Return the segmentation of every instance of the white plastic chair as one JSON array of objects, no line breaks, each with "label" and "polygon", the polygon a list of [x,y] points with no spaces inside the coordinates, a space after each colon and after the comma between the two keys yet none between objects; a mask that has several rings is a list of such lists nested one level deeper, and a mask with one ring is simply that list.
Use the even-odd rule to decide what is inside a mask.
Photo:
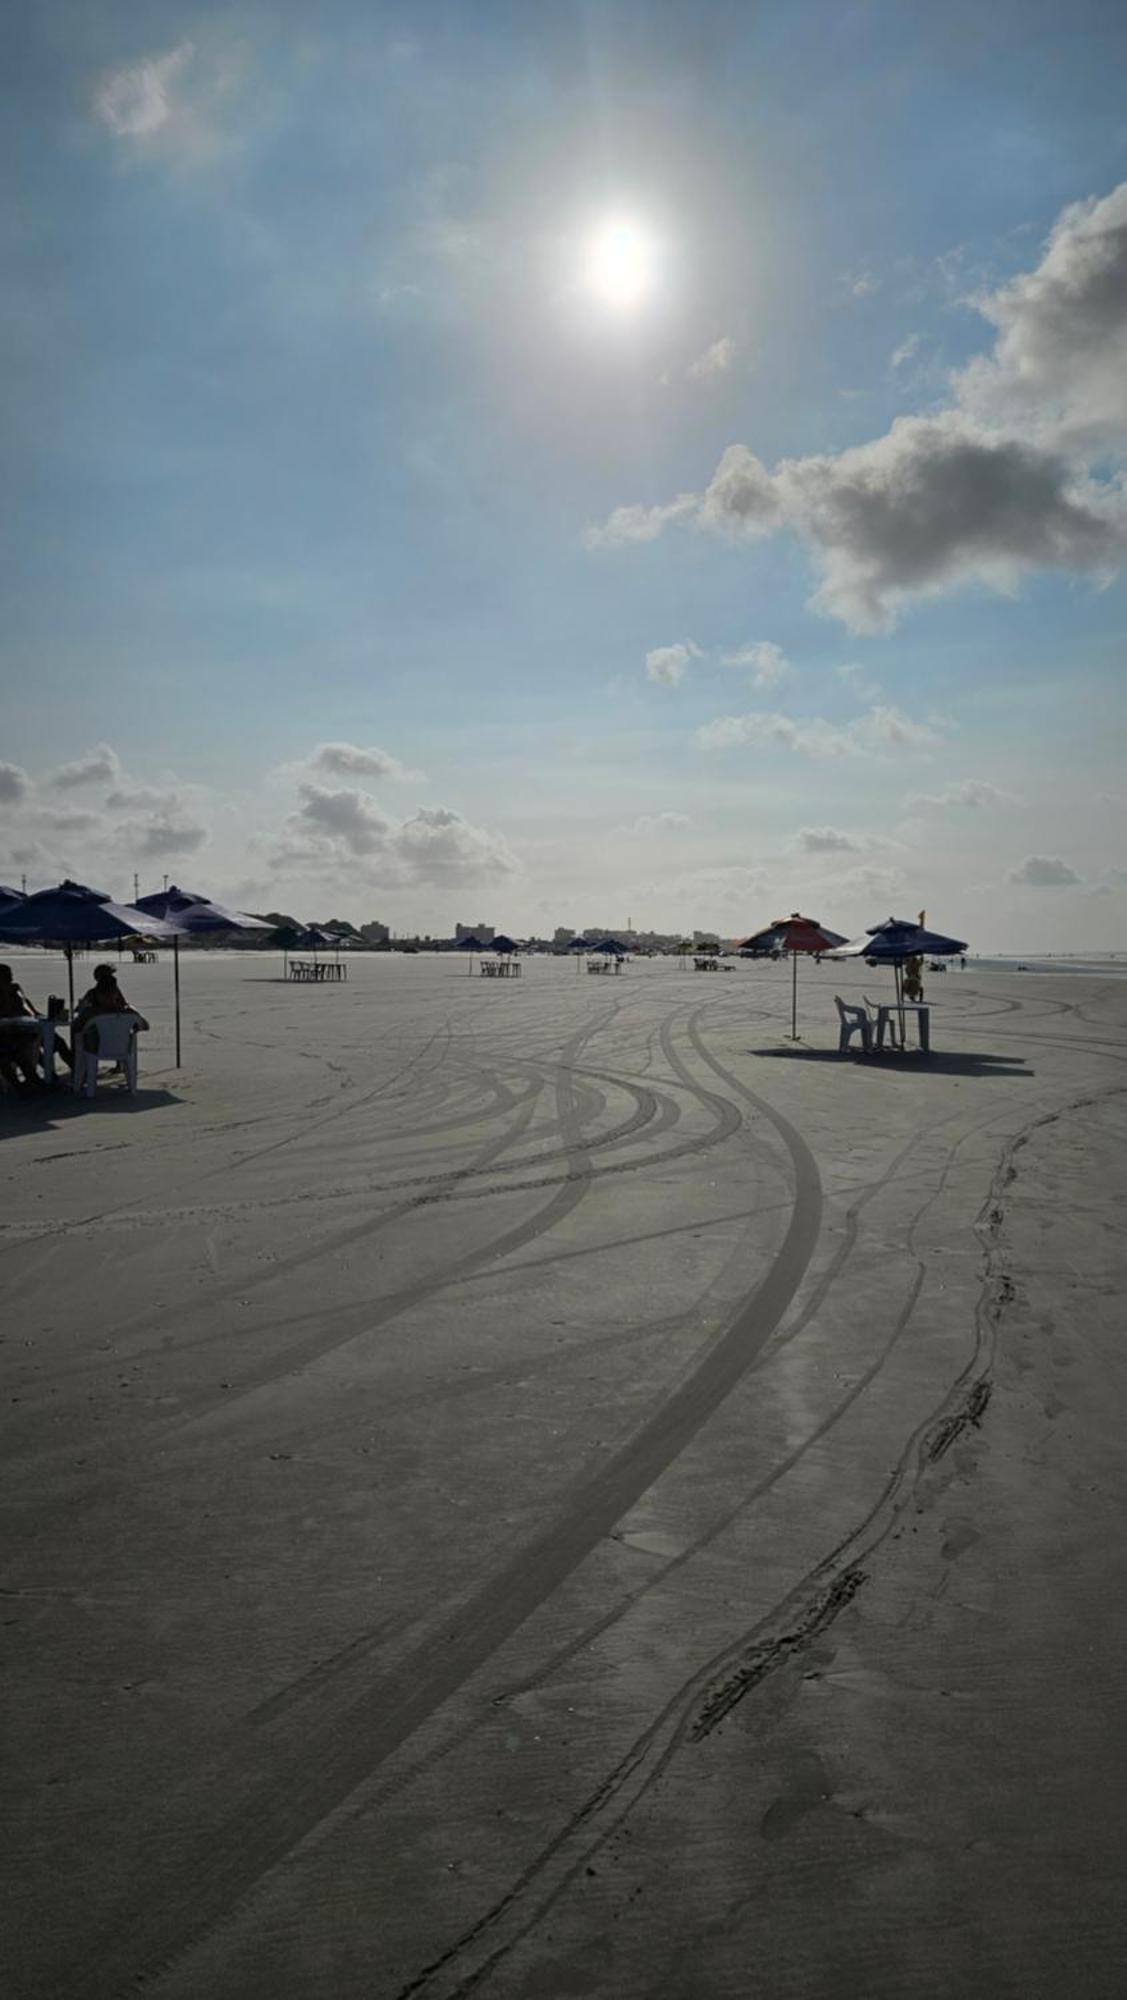
[{"label": "white plastic chair", "polygon": [[[137,1079],[137,1033],[141,1019],[135,1012],[130,1011],[93,1015],[74,1036],[74,1089],[92,1098],[95,1092],[99,1063],[110,1062],[123,1068],[126,1091],[135,1092]],[[87,1048],[86,1042],[92,1030],[96,1031],[96,1048]]]},{"label": "white plastic chair", "polygon": [[839,1052],[846,1052],[854,1035],[859,1033],[864,1053],[872,1054],[872,1030],[870,1018],[865,1007],[846,1005],[838,995],[834,997],[840,1020]]}]

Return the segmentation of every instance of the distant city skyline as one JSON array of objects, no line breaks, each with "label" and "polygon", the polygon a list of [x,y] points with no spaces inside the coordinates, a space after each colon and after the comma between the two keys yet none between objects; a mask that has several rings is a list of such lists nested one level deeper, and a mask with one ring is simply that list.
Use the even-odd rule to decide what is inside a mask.
[{"label": "distant city skyline", "polygon": [[1123,779],[1127,420],[1127,13],[1090,0],[954,0],[940,11],[777,0],[749,9],[654,0],[599,0],[581,10],[329,1],[315,12],[151,0],[137,10],[44,1],[9,24],[0,365],[9,506],[0,770],[0,880],[42,886],[68,873],[124,897],[172,879],[248,908],[327,909],[437,936],[479,902],[522,936],[616,908],[639,929],[738,937],[797,907],[844,933],[919,908],[984,951],[1127,948],[1127,783]]}]

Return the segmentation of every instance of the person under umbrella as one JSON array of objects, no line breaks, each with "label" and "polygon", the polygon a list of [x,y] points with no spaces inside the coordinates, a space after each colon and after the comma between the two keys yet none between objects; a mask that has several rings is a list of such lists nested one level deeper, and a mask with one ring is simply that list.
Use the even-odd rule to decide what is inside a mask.
[{"label": "person under umbrella", "polygon": [[874,965],[889,965],[893,968],[901,1047],[905,1039],[905,999],[904,970],[915,960],[922,962],[925,957],[938,958],[963,955],[967,949],[967,944],[928,929],[921,923],[891,917],[870,928],[864,935],[841,946],[841,957],[859,957]]},{"label": "person under umbrella", "polygon": [[174,924],[145,916],[138,908],[113,902],[107,894],[68,880],[54,888],[36,892],[15,905],[0,912],[0,938],[20,943],[61,946],[67,959],[69,1010],[73,1019],[74,1009],[73,953],[75,946],[102,943],[147,932],[162,941],[174,939]]}]

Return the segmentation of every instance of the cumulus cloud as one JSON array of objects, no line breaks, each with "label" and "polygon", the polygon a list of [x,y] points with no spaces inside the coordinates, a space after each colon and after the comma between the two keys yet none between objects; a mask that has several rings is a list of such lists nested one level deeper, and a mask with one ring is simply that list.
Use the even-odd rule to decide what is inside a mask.
[{"label": "cumulus cloud", "polygon": [[998,331],[994,354],[971,363],[959,380],[960,401],[983,420],[1031,425],[1057,446],[1099,452],[1127,445],[1127,185],[1126,181],[1107,195],[1070,205],[1057,219],[1040,265],[994,292],[978,296],[974,303]]},{"label": "cumulus cloud", "polygon": [[0,762],[0,804],[19,804],[31,794],[31,782],[27,774],[21,767],[5,762]]},{"label": "cumulus cloud", "polygon": [[859,851],[858,844],[842,831],[827,826],[823,827],[802,827],[797,836],[797,844],[803,852],[820,854],[840,852],[853,853]]},{"label": "cumulus cloud", "polygon": [[413,881],[452,885],[515,872],[519,864],[502,838],[464,820],[458,813],[443,808],[419,809],[397,829],[395,852]]},{"label": "cumulus cloud", "polygon": [[68,790],[94,783],[113,782],[118,778],[120,767],[116,753],[107,744],[99,744],[79,758],[57,767],[48,777],[47,782],[56,789]]},{"label": "cumulus cloud", "polygon": [[722,655],[724,664],[749,671],[754,686],[763,690],[774,686],[794,671],[780,647],[771,641],[760,641]]},{"label": "cumulus cloud", "polygon": [[763,747],[775,746],[816,758],[885,754],[890,750],[925,750],[942,739],[933,726],[917,722],[890,706],[878,706],[848,725],[838,726],[822,718],[794,718],[778,713],[759,711],[743,715],[721,717],[699,728],[696,739],[703,749],[724,749],[742,746]]},{"label": "cumulus cloud", "polygon": [[691,640],[653,649],[646,654],[645,667],[647,677],[655,683],[665,685],[676,685],[682,680],[691,659],[701,657],[700,650]]},{"label": "cumulus cloud", "polygon": [[876,701],[881,691],[879,685],[866,668],[856,663],[843,663],[838,666],[836,670],[838,676],[858,700],[866,702]]},{"label": "cumulus cloud", "polygon": [[331,789],[305,784],[301,789],[302,802],[295,819],[342,843],[352,855],[361,856],[375,853],[386,844],[391,824],[368,795],[351,788]]},{"label": "cumulus cloud", "polygon": [[376,746],[362,747],[340,742],[322,743],[314,752],[311,761],[313,767],[340,776],[364,776],[401,781],[420,781],[425,774],[410,769],[389,753]]},{"label": "cumulus cloud", "polygon": [[1073,886],[1080,883],[1081,877],[1059,857],[1029,856],[1010,872],[1007,879],[1012,884],[1042,888]]},{"label": "cumulus cloud", "polygon": [[519,865],[502,837],[476,826],[448,808],[420,808],[399,823],[383,814],[370,796],[353,788],[331,789],[306,783],[300,787],[301,805],[287,820],[281,840],[272,857],[276,868],[331,869],[352,858],[377,862],[380,878],[389,888],[416,884],[453,885],[514,873]]},{"label": "cumulus cloud", "polygon": [[194,853],[204,845],[208,837],[208,827],[186,815],[159,814],[146,821],[128,822],[121,827],[121,839],[131,852],[150,858],[164,857]]},{"label": "cumulus cloud", "polygon": [[807,542],[821,575],[812,607],[860,631],[886,630],[905,602],[969,583],[1012,592],[1031,569],[1055,569],[1106,578],[1127,556],[1127,495],[1121,458],[1127,449],[1127,183],[1102,199],[1074,205],[1061,214],[1037,269],[974,302],[996,331],[994,350],[951,377],[951,406],[935,414],[899,417],[883,436],[837,453],[782,460],[771,472],[746,445],[728,446],[706,490],[660,507],[621,507],[586,537],[592,548],[653,539],[677,522],[736,541],[788,528]]},{"label": "cumulus cloud", "polygon": [[1022,804],[1015,796],[988,782],[974,779],[966,779],[949,785],[934,794],[912,794],[904,800],[907,806],[928,806],[936,808],[958,807],[975,809],[983,807]]},{"label": "cumulus cloud", "polygon": [[723,336],[715,341],[690,363],[686,370],[687,379],[696,381],[707,380],[727,372],[735,358],[736,344],[730,336]]}]

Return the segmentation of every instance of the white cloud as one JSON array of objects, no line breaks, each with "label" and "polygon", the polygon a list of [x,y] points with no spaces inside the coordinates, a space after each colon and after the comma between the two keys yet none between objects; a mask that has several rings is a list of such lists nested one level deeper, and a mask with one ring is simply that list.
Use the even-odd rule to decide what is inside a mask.
[{"label": "white cloud", "polygon": [[1018,805],[1023,803],[1013,795],[985,781],[967,779],[948,785],[935,794],[911,794],[904,802],[907,807],[928,806],[937,808],[960,807],[973,809],[1003,805]]},{"label": "white cloud", "polygon": [[118,137],[145,138],[161,129],[174,115],[174,87],[176,80],[191,62],[194,54],[193,43],[185,42],[161,55],[151,56],[104,76],[94,92],[94,109],[99,118]]},{"label": "white cloud", "polygon": [[797,844],[803,852],[824,854],[837,852],[852,853],[859,851],[858,844],[842,831],[827,826],[823,827],[803,827],[798,833]]},{"label": "white cloud", "polygon": [[302,804],[293,819],[342,843],[351,854],[359,856],[372,854],[386,845],[391,824],[368,795],[351,788],[332,789],[304,784],[301,788]]},{"label": "white cloud", "polygon": [[347,743],[335,742],[321,744],[314,752],[310,761],[313,767],[336,775],[351,776],[367,776],[399,781],[420,781],[425,774],[408,768],[392,755],[376,746],[364,748]]},{"label": "white cloud", "polygon": [[92,93],[93,114],[115,140],[138,151],[162,150],[183,161],[198,162],[214,154],[220,142],[218,115],[223,103],[242,78],[246,51],[238,44],[218,32],[205,36],[203,43],[186,40],[165,51],[146,56],[101,76]]},{"label": "white cloud", "polygon": [[721,655],[725,665],[749,670],[754,687],[766,689],[776,685],[794,671],[779,645],[769,641],[760,641]]},{"label": "white cloud", "polygon": [[502,837],[470,824],[455,812],[442,808],[420,809],[400,826],[395,837],[395,851],[411,881],[455,885],[488,877],[515,874],[519,864]]},{"label": "white cloud", "polygon": [[981,295],[973,302],[998,331],[994,354],[971,363],[958,382],[962,405],[985,422],[1032,427],[1051,447],[1097,453],[1127,445],[1127,185],[1125,181],[1105,197],[1079,202],[1065,209],[1054,225],[1041,264],[991,294]]},{"label": "white cloud", "polygon": [[695,515],[699,506],[699,496],[686,493],[667,505],[649,508],[639,505],[623,506],[614,510],[605,523],[588,527],[584,535],[585,544],[589,549],[608,548],[653,541],[673,522]]},{"label": "white cloud", "polygon": [[696,381],[711,379],[726,372],[730,367],[735,357],[736,349],[735,341],[729,336],[723,336],[715,341],[690,363],[685,371],[688,379]]},{"label": "white cloud", "polygon": [[934,415],[898,417],[884,435],[837,453],[781,461],[772,473],[745,445],[729,445],[703,494],[682,494],[668,506],[620,508],[586,537],[593,548],[653,539],[677,522],[736,541],[789,528],[807,542],[821,573],[812,607],[862,632],[889,629],[904,603],[973,582],[1008,593],[1033,569],[1056,569],[1107,578],[1127,555],[1127,494],[1122,461],[1127,448],[1127,187],[1126,183],[1102,200],[1078,204],[1061,215],[1037,269],[975,303],[997,331],[993,352],[951,378],[952,405]]},{"label": "white cloud", "polygon": [[1079,885],[1081,878],[1067,863],[1057,857],[1029,856],[1008,874],[1007,881],[1016,885],[1048,888]]},{"label": "white cloud", "polygon": [[845,663],[838,666],[836,670],[838,676],[847,686],[852,694],[859,700],[865,702],[874,702],[880,694],[881,690],[879,685],[866,668],[856,663]]},{"label": "white cloud", "polygon": [[619,827],[612,830],[614,834],[628,837],[647,838],[669,834],[676,835],[682,833],[694,824],[690,816],[678,811],[668,810],[653,814],[642,814],[631,825]]},{"label": "white cloud", "polygon": [[858,298],[865,298],[876,294],[881,288],[881,280],[870,271],[864,271],[851,277],[847,277],[846,282],[852,295]]},{"label": "white cloud", "polygon": [[28,797],[31,791],[31,782],[26,772],[20,767],[10,763],[0,761],[0,804],[18,804]]},{"label": "white cloud", "polygon": [[890,750],[924,750],[942,741],[937,729],[914,721],[895,708],[880,705],[850,724],[838,726],[822,718],[794,718],[764,711],[718,718],[697,730],[697,742],[703,749],[721,749],[742,746],[777,746],[818,759],[857,755],[880,755]]},{"label": "white cloud", "polygon": [[503,838],[466,820],[447,808],[419,808],[401,823],[386,817],[369,795],[351,788],[330,789],[306,783],[300,787],[301,805],[287,820],[272,859],[276,869],[296,868],[335,872],[345,859],[378,859],[380,881],[390,889],[422,884],[451,886],[514,873],[519,865]]},{"label": "white cloud", "polygon": [[65,790],[101,782],[115,782],[121,769],[116,753],[107,744],[99,744],[79,758],[58,767],[48,776],[47,782],[56,789]]},{"label": "white cloud", "polygon": [[185,815],[159,814],[148,820],[124,823],[120,831],[121,841],[129,852],[152,858],[194,853],[204,845],[208,838],[207,826]]},{"label": "white cloud", "polygon": [[691,640],[653,649],[646,654],[645,667],[647,677],[655,683],[670,686],[678,684],[683,678],[691,659],[701,657],[700,650]]},{"label": "white cloud", "polygon": [[898,370],[913,360],[917,355],[921,346],[921,336],[917,333],[911,333],[904,341],[899,344],[890,357],[890,365],[893,370]]}]

